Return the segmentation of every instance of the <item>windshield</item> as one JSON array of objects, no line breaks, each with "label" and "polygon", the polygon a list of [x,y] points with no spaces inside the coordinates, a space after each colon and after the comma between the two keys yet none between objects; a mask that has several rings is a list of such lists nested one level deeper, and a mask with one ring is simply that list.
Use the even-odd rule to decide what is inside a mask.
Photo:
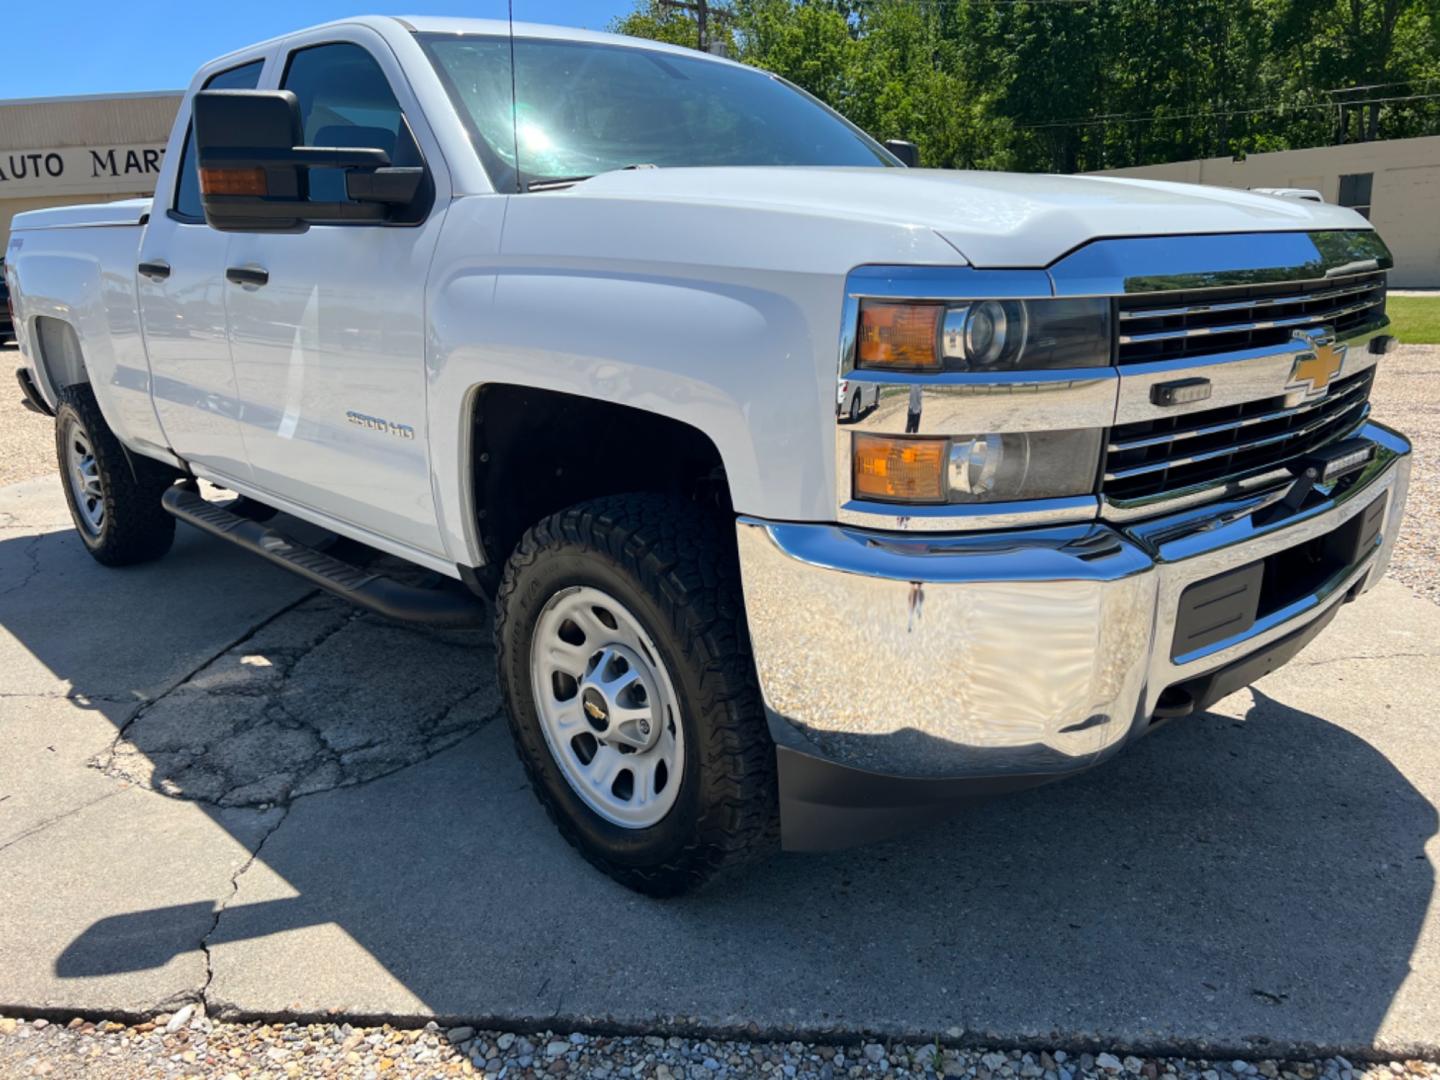
[{"label": "windshield", "polygon": [[548,180],[574,179],[629,166],[890,166],[895,161],[869,137],[809,95],[760,70],[638,47],[535,38],[514,39],[515,106],[512,112],[510,40],[503,36],[422,34],[418,36],[468,127],[479,153],[498,190],[524,190]]}]

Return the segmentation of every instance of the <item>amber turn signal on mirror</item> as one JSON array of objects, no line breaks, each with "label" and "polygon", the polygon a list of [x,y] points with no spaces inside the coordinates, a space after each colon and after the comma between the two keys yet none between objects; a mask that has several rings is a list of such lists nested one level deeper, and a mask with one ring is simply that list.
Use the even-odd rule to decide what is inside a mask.
[{"label": "amber turn signal on mirror", "polygon": [[265,196],[269,193],[265,170],[259,167],[235,168],[219,168],[209,167],[200,169],[201,190],[205,195],[224,196]]}]

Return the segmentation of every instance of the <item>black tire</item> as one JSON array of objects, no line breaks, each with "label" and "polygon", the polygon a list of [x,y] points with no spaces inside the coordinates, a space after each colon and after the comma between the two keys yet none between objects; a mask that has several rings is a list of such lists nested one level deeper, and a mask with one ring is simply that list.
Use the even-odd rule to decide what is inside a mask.
[{"label": "black tire", "polygon": [[851,401],[848,415],[850,423],[856,423],[860,418],[862,410],[861,405],[861,399],[858,391]]},{"label": "black tire", "polygon": [[[543,805],[563,836],[592,864],[627,887],[652,896],[672,896],[697,888],[721,870],[758,856],[778,846],[775,754],[764,716],[749,645],[734,545],[721,518],[681,499],[642,494],[594,499],[545,518],[526,533],[505,566],[496,602],[497,660],[517,752]],[[681,787],[668,814],[649,828],[626,828],[599,816],[576,794],[548,747],[534,700],[530,671],[532,643],[539,614],[559,591],[578,585],[599,588],[630,608],[653,640],[676,688],[686,748]]]},{"label": "black tire", "polygon": [[[62,483],[77,533],[91,555],[106,566],[125,566],[157,559],[171,549],[176,520],[162,508],[161,496],[178,476],[173,469],[138,455],[129,458],[104,419],[89,384],[79,384],[60,390],[56,418],[56,448]],[[70,442],[77,428],[87,437],[101,493],[98,503],[103,506],[103,517],[96,529],[80,506],[71,476]]]}]

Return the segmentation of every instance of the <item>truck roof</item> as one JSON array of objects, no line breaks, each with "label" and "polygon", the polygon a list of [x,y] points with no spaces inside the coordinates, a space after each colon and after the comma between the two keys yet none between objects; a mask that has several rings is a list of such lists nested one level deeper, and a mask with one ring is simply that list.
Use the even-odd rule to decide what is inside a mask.
[{"label": "truck roof", "polygon": [[[365,25],[384,33],[398,26],[407,32],[508,36],[512,27],[508,20],[424,15],[411,16],[367,15],[347,18],[314,25],[259,42],[248,43],[201,66],[207,68],[242,53],[251,54],[258,48],[280,44],[300,34],[327,27]],[[512,25],[516,36],[609,44],[671,53],[721,64],[733,64],[737,62],[686,47],[622,35],[558,25],[517,21]]]}]

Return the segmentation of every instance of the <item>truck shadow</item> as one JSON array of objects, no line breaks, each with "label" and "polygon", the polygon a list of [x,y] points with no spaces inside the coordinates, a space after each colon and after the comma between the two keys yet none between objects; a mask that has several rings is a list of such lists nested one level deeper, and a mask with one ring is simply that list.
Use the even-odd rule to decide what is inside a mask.
[{"label": "truck shadow", "polygon": [[[384,995],[342,981],[352,962],[340,951],[297,949],[286,931],[336,926],[437,1017],[520,1026],[688,1027],[767,1032],[859,1029],[928,1038],[956,1027],[977,1039],[1114,1039],[1137,1049],[1210,1046],[1212,1055],[1262,1049],[1266,1040],[1356,1050],[1370,1045],[1405,979],[1432,897],[1435,874],[1423,848],[1438,828],[1435,808],[1382,753],[1343,727],[1257,691],[1242,719],[1211,713],[1173,724],[1105,766],[1062,784],[974,806],[952,820],[895,842],[837,855],[775,857],[686,900],[658,903],[629,894],[591,869],[561,842],[525,785],[502,722],[489,722],[438,755],[368,783],[296,799],[257,857],[270,874],[246,876],[207,941],[216,974],[210,992],[223,1008],[316,1018],[332,1007],[361,1016],[392,1016]],[[114,723],[133,713],[90,677],[110,631],[127,617],[114,578],[48,551],[37,561],[84,577],[94,641],[76,640],[64,591],[47,604],[17,602],[0,581],[0,624]],[[54,958],[54,973],[66,980],[151,969],[198,947],[192,927],[215,906],[206,900],[119,914],[95,921]],[[333,961],[342,1000],[306,1000],[306,970]],[[220,544],[196,539],[194,556],[223,578]],[[392,672],[370,670],[359,689],[381,692]],[[26,540],[0,540],[0,568],[18,563],[5,550]],[[40,545],[74,544],[66,534],[46,534]],[[221,811],[198,802],[222,826]]]}]

